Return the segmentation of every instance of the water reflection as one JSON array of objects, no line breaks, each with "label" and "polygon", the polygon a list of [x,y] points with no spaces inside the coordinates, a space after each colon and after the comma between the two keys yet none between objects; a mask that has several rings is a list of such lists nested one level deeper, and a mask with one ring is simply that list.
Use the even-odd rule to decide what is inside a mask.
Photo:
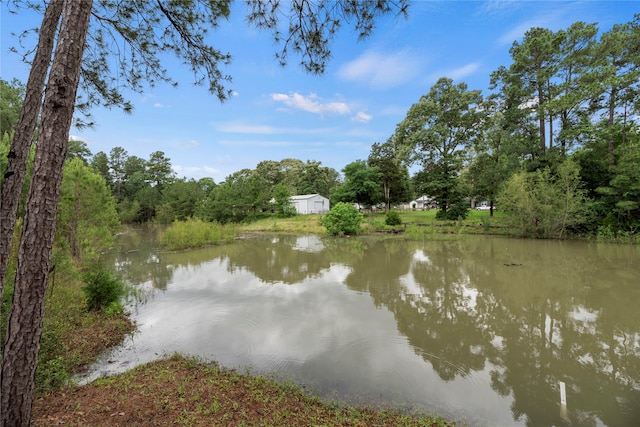
[{"label": "water reflection", "polygon": [[[373,239],[329,239],[287,236],[241,241],[234,244],[180,253],[163,253],[147,244],[154,239],[137,235],[118,252],[116,262],[133,282],[157,290],[155,295],[135,310],[140,332],[114,353],[105,357],[117,362],[100,366],[97,371],[114,372],[174,351],[211,357],[230,367],[251,366],[254,370],[274,372],[299,380],[319,392],[357,400],[415,405],[479,425],[637,425],[640,421],[640,319],[639,248],[579,243],[480,238],[416,242]],[[560,383],[566,384],[567,411],[560,407]]]}]

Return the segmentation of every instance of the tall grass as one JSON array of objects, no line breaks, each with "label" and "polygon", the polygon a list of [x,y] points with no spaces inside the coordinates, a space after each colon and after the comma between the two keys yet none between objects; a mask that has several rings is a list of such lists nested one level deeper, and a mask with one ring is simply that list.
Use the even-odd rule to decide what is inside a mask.
[{"label": "tall grass", "polygon": [[595,237],[595,240],[600,243],[610,243],[633,244],[640,244],[640,233],[636,231],[613,230],[611,226],[603,226],[599,228]]},{"label": "tall grass", "polygon": [[236,228],[231,225],[224,225],[214,222],[205,222],[199,219],[188,219],[184,221],[176,221],[163,232],[160,236],[160,242],[163,247],[169,250],[178,250],[201,247],[229,242],[234,240],[236,236]]},{"label": "tall grass", "polygon": [[280,218],[276,216],[272,216],[267,218],[263,218],[254,222],[246,224],[242,224],[241,228],[243,232],[251,233],[252,232],[263,232],[294,233],[323,234],[326,229],[319,223],[323,215],[313,214],[308,215],[296,215],[292,217],[284,218]]}]

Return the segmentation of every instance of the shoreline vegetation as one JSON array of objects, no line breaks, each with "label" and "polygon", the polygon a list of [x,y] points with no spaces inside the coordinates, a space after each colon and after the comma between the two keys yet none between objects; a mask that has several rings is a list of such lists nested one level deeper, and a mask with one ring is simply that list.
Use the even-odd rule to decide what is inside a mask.
[{"label": "shoreline vegetation", "polygon": [[[49,287],[42,348],[46,362],[38,366],[37,395],[34,401],[33,425],[97,426],[152,425],[254,425],[397,426],[452,426],[457,424],[437,416],[417,413],[395,405],[381,409],[368,405],[354,406],[323,400],[301,386],[264,376],[224,369],[215,364],[175,355],[140,366],[121,374],[97,380],[90,384],[81,386],[72,383],[70,375],[80,373],[101,354],[135,331],[135,326],[125,314],[87,311],[80,281],[76,274],[62,275]],[[159,235],[163,249],[173,251],[225,243],[237,239],[273,233],[325,234],[318,215],[297,215],[289,218],[267,217],[242,225],[223,225],[196,220],[175,222]],[[378,213],[365,213],[360,227],[361,235],[393,236],[406,239],[422,239],[444,234],[463,235],[468,234],[511,235],[504,213],[471,211],[464,221],[435,221],[435,211],[409,211],[401,213],[402,224],[391,226],[385,225],[385,215]],[[635,237],[624,243],[638,243]]]}]

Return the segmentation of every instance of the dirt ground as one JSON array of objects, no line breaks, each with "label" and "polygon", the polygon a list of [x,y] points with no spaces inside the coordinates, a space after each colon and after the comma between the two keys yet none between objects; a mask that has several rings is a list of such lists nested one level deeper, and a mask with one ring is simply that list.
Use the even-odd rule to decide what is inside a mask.
[{"label": "dirt ground", "polygon": [[306,394],[295,385],[279,383],[261,376],[243,375],[211,365],[176,356],[171,358],[138,367],[121,375],[98,380],[89,385],[69,387],[35,398],[32,426],[291,426],[446,426],[450,425],[441,420],[423,416],[419,418],[395,412],[379,411],[363,408],[339,407],[334,404],[328,404]]}]

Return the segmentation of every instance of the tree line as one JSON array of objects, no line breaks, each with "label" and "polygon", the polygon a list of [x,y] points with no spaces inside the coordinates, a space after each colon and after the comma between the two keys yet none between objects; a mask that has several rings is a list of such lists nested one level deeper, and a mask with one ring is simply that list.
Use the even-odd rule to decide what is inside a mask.
[{"label": "tree line", "polygon": [[[69,141],[68,158],[78,157],[104,180],[115,199],[121,222],[167,222],[193,217],[224,223],[245,221],[267,212],[292,213],[286,202],[291,195],[316,193],[331,198],[332,204],[343,201],[368,207],[383,204],[388,208],[422,195],[431,196],[439,209],[439,219],[463,219],[474,202],[482,200],[507,212],[516,233],[534,237],[560,237],[567,233],[596,234],[634,233],[640,225],[640,143],[638,123],[640,64],[640,19],[637,15],[631,22],[616,25],[600,35],[596,25],[577,22],[565,30],[529,29],[521,42],[514,42],[510,50],[512,64],[500,67],[490,75],[492,93],[488,96],[443,76],[410,109],[385,143],[374,142],[367,160],[354,160],[339,172],[313,160],[286,159],[261,161],[255,168],[237,171],[218,184],[212,178],[193,179],[177,178],[164,152],[152,152],[147,160],[129,154],[121,147],[92,155],[84,142]],[[6,168],[9,134],[15,127],[24,95],[23,83],[0,81],[3,105],[1,123],[4,134],[0,150],[0,173]]]},{"label": "tree line", "polygon": [[[512,62],[490,74],[492,93],[484,97],[480,91],[469,89],[466,83],[442,77],[413,105],[385,143],[373,142],[368,159],[352,161],[339,172],[313,160],[286,159],[261,161],[255,168],[237,171],[218,184],[210,178],[195,179],[177,178],[164,152],[153,152],[147,160],[129,154],[121,147],[92,155],[84,143],[70,140],[68,158],[78,157],[104,180],[116,200],[118,216],[122,222],[171,221],[193,217],[223,223],[244,221],[269,212],[293,214],[287,203],[290,195],[316,193],[330,198],[332,203],[347,202],[367,207],[384,204],[388,208],[426,194],[438,205],[438,219],[463,219],[475,202],[483,201],[508,213],[514,232],[529,237],[561,237],[567,233],[616,235],[635,232],[640,225],[640,144],[638,121],[640,106],[638,95],[640,76],[640,19],[637,14],[631,22],[616,25],[599,35],[597,25],[578,22],[559,32],[533,27],[510,50]],[[0,81],[3,97],[1,124],[5,133],[16,124],[25,86],[17,81]],[[5,135],[0,146],[0,153],[8,153],[10,138]],[[0,156],[0,173],[7,160]]]},{"label": "tree line", "polygon": [[565,30],[553,31],[543,28],[533,28],[526,32],[521,42],[515,41],[510,50],[512,63],[493,72],[490,77],[492,93],[484,98],[479,90],[470,90],[464,82],[455,84],[450,78],[442,78],[412,106],[387,143],[394,147],[397,158],[405,164],[419,166],[412,182],[417,193],[432,195],[439,204],[441,218],[455,219],[464,216],[469,200],[484,199],[508,212],[518,233],[535,237],[557,237],[568,231],[580,233],[604,233],[635,232],[640,225],[640,138],[639,133],[640,91],[640,15],[636,15],[631,22],[616,25],[600,34],[596,24],[575,23]]}]

